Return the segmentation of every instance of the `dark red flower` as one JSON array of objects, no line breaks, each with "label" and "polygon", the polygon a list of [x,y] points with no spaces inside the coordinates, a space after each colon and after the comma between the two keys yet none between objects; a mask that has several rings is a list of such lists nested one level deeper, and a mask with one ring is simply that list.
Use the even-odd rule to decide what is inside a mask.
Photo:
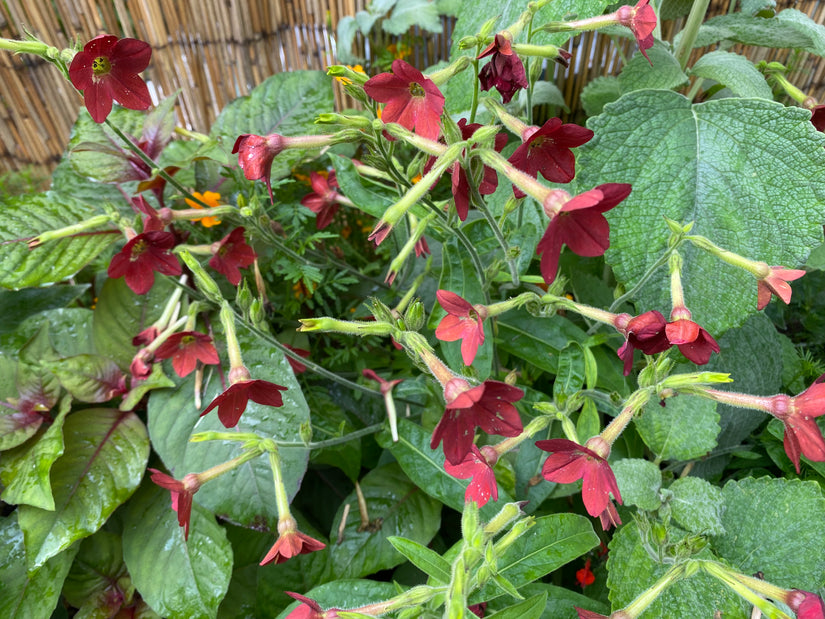
[{"label": "dark red flower", "polygon": [[208,263],[212,268],[226,276],[230,283],[236,286],[241,282],[240,268],[248,267],[254,262],[257,256],[253,249],[246,242],[244,236],[245,228],[237,227],[213,247],[214,254]]},{"label": "dark red flower", "polygon": [[[557,274],[561,249],[565,244],[577,255],[587,257],[602,256],[609,246],[609,225],[603,214],[623,201],[631,193],[631,185],[622,183],[607,183],[585,192],[565,201],[560,208],[555,204],[544,204],[545,211],[551,218],[546,231],[537,246],[537,254],[541,255],[540,270],[545,281],[548,285],[553,282]],[[554,196],[567,196],[566,192],[559,190],[550,193]]]},{"label": "dark red flower", "polygon": [[130,373],[133,381],[138,380],[144,380],[149,377],[152,371],[152,367],[154,359],[154,353],[148,348],[142,348],[133,358],[132,362],[130,364]]},{"label": "dark red flower", "polygon": [[[307,370],[307,366],[287,355],[286,358],[292,369],[295,374],[303,373]],[[310,354],[310,351],[303,349],[296,348],[287,344],[283,344],[286,348],[304,358],[308,358]]]},{"label": "dark red flower", "polygon": [[189,528],[190,524],[193,496],[199,489],[201,485],[197,475],[194,474],[186,475],[181,482],[155,469],[149,468],[151,475],[151,480],[157,485],[170,491],[172,504],[172,508],[177,514],[179,526],[184,527],[184,538],[188,539]]},{"label": "dark red flower", "polygon": [[606,509],[599,515],[601,525],[604,531],[608,531],[611,527],[616,527],[622,524],[617,510],[615,506],[612,502],[608,502]]},{"label": "dark red flower", "polygon": [[770,273],[767,277],[758,280],[758,298],[757,309],[761,310],[765,308],[771,300],[771,296],[775,295],[782,300],[785,304],[789,304],[791,298],[792,290],[790,286],[787,282],[797,280],[806,274],[805,270],[789,269],[779,266],[772,266]]},{"label": "dark red flower", "polygon": [[508,103],[519,89],[529,87],[524,66],[518,55],[512,51],[510,40],[501,34],[496,34],[494,40],[477,58],[479,59],[492,56],[490,62],[483,67],[478,76],[482,90],[487,91],[495,87],[501,95],[503,103]]},{"label": "dark red flower", "polygon": [[480,427],[486,434],[495,434],[507,437],[518,436],[524,429],[517,410],[512,403],[521,399],[524,394],[522,390],[502,382],[488,380],[475,387],[471,387],[464,379],[454,378],[445,385],[444,394],[446,402],[446,411],[434,430],[431,442],[431,449],[435,449],[443,440],[443,447],[446,458],[451,464],[459,465],[470,451],[473,444],[475,428]]},{"label": "dark red flower", "polygon": [[394,122],[428,139],[437,140],[440,130],[440,119],[444,106],[445,98],[436,85],[410,64],[397,58],[392,64],[392,73],[383,73],[369,79],[364,85],[364,90],[372,99],[386,104],[381,117],[384,123]]},{"label": "dark red flower", "polygon": [[301,603],[301,604],[288,614],[285,619],[339,619],[337,612],[341,609],[333,608],[324,611],[316,601],[296,593],[285,591],[285,593]]},{"label": "dark red flower", "polygon": [[317,214],[316,221],[316,228],[320,230],[328,226],[339,209],[339,200],[344,196],[335,190],[338,186],[334,170],[326,178],[313,170],[310,175],[310,180],[313,192],[301,198],[301,204]]},{"label": "dark red flower", "polygon": [[153,325],[140,332],[137,336],[133,337],[132,342],[133,346],[146,346],[156,339],[160,332],[160,331],[156,325]]},{"label": "dark red flower", "polygon": [[483,602],[469,606],[468,605],[468,609],[477,616],[484,619],[487,607],[487,602]]},{"label": "dark red flower", "polygon": [[212,342],[212,338],[205,334],[191,331],[174,333],[156,350],[155,355],[157,359],[165,359],[172,358],[172,364],[175,371],[180,377],[185,377],[195,369],[198,360],[205,364],[219,364],[220,360],[217,352]]},{"label": "dark red flower", "polygon": [[449,313],[441,321],[436,329],[435,334],[439,340],[449,342],[460,340],[462,341],[461,347],[462,359],[466,366],[470,366],[473,362],[479,348],[484,342],[484,331],[483,322],[487,315],[487,308],[482,305],[473,305],[458,295],[446,290],[439,290],[435,293],[441,306]]},{"label": "dark red flower", "polygon": [[677,346],[681,353],[688,359],[698,365],[703,365],[708,363],[713,352],[720,353],[720,347],[713,337],[704,329],[690,319],[690,313],[684,308],[675,308],[671,315],[671,322],[667,323],[665,330],[666,335],[670,343]]},{"label": "dark red flower", "polygon": [[585,563],[584,567],[576,571],[576,580],[581,588],[585,588],[595,582],[595,577],[591,570],[591,559],[588,558]]},{"label": "dark red flower", "polygon": [[634,350],[639,349],[645,354],[651,355],[666,351],[671,345],[665,332],[666,320],[660,312],[653,309],[629,320],[625,328],[621,330],[627,338],[624,344],[618,351],[618,355],[624,362],[624,375],[628,376],[632,368]]},{"label": "dark red flower", "polygon": [[447,461],[444,466],[447,473],[455,478],[464,479],[472,479],[465,491],[465,502],[475,501],[478,507],[482,507],[491,499],[496,502],[499,494],[495,475],[493,468],[499,456],[492,447],[485,447],[480,450],[477,446],[472,445],[470,451],[459,464],[455,465]]},{"label": "dark red flower", "polygon": [[326,548],[325,544],[297,530],[296,526],[286,527],[282,527],[279,523],[279,536],[275,543],[260,563],[261,566],[271,563],[280,564],[285,562],[291,558],[300,554],[307,554]]},{"label": "dark red flower", "polygon": [[792,590],[789,594],[789,601],[787,602],[792,611],[796,614],[797,619],[825,619],[825,604],[819,596],[810,592],[799,590]]},{"label": "dark red flower", "polygon": [[[562,183],[569,183],[575,177],[575,157],[571,148],[580,146],[589,141],[594,135],[593,131],[575,124],[563,124],[559,118],[551,118],[540,128],[532,126],[527,128],[522,135],[523,144],[519,146],[509,158],[510,163],[520,170],[537,179],[539,171],[545,179],[551,182]],[[517,198],[524,195],[520,190],[514,188]]]},{"label": "dark red flower", "polygon": [[649,4],[649,0],[639,0],[635,6],[623,6],[618,9],[616,14],[620,23],[631,30],[636,40],[640,50],[652,67],[652,63],[647,55],[646,50],[651,48],[654,44],[653,32],[657,23],[657,17],[653,8]]},{"label": "dark red flower", "polygon": [[416,243],[414,247],[414,252],[415,250],[416,257],[420,257],[425,254],[430,254],[430,250],[427,243],[426,239],[422,236]]},{"label": "dark red flower", "polygon": [[810,109],[812,113],[811,122],[817,130],[821,132],[825,131],[825,105],[817,105]]},{"label": "dark red flower", "polygon": [[574,606],[575,609],[578,615],[578,619],[609,619],[608,617],[601,614]]},{"label": "dark red flower", "polygon": [[[622,501],[615,476],[605,458],[589,448],[566,439],[551,439],[536,442],[536,446],[545,451],[551,452],[542,468],[542,475],[546,480],[558,483],[570,483],[582,479],[582,496],[586,510],[592,517],[600,517],[610,504],[610,494],[620,505]],[[600,437],[595,437],[586,443],[590,445],[607,444]],[[606,450],[609,454],[609,445]]]},{"label": "dark red flower", "polygon": [[271,202],[274,202],[271,186],[271,169],[273,160],[284,148],[284,137],[278,134],[272,134],[265,136],[250,134],[243,134],[237,138],[232,150],[233,154],[238,153],[238,163],[244,173],[245,178],[249,180],[263,180],[266,184],[270,196]]},{"label": "dark red flower", "polygon": [[783,442],[786,453],[795,466],[798,474],[800,470],[800,455],[804,455],[808,459],[817,462],[825,462],[825,441],[817,424],[815,418],[825,414],[825,383],[815,383],[796,397],[775,396],[776,403],[772,414],[784,423],[785,428]]},{"label": "dark red flower", "polygon": [[112,278],[124,277],[126,283],[133,292],[140,295],[147,293],[152,287],[154,280],[154,272],[177,276],[183,272],[176,256],[170,250],[175,246],[175,239],[173,233],[160,231],[152,231],[137,235],[125,244],[122,250],[113,257],[108,268],[108,275]]},{"label": "dark red flower", "polygon": [[[465,221],[468,215],[470,202],[470,184],[465,169],[457,162],[451,166],[451,188],[458,216],[461,221]],[[491,195],[496,191],[498,184],[498,176],[495,170],[488,166],[483,166],[482,177],[477,188],[480,195]],[[466,119],[460,119],[457,123],[462,135],[463,140],[469,139],[483,125],[476,123],[467,124]],[[494,148],[498,153],[507,145],[507,136],[501,133],[496,135],[494,142]],[[434,158],[429,161],[434,163]]]},{"label": "dark red flower", "polygon": [[128,38],[120,39],[111,35],[100,35],[87,42],[83,50],[75,55],[69,67],[69,77],[74,87],[83,92],[85,106],[95,122],[102,123],[111,112],[113,100],[130,109],[146,111],[152,103],[146,83],[137,74],[146,69],[151,59],[151,49],[149,44],[139,40]]},{"label": "dark red flower", "polygon": [[223,425],[228,428],[236,426],[247,405],[249,400],[267,406],[279,407],[284,404],[280,392],[288,388],[263,380],[255,380],[245,380],[234,383],[227,389],[216,397],[199,416],[204,416],[216,407],[218,408],[218,416]]},{"label": "dark red flower", "polygon": [[362,369],[362,375],[366,378],[373,380],[379,383],[381,393],[385,395],[390,392],[398,384],[404,380],[402,379],[395,379],[391,381],[388,381],[379,376],[376,372],[368,368]]}]

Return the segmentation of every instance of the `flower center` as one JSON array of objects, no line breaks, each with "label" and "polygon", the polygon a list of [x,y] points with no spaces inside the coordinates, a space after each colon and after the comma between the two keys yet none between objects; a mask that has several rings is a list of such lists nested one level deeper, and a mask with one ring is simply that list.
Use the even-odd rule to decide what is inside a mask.
[{"label": "flower center", "polygon": [[100,56],[95,58],[92,63],[92,68],[94,76],[98,77],[107,75],[111,69],[111,64],[109,58],[104,56]]},{"label": "flower center", "polygon": [[131,250],[130,261],[134,262],[134,261],[138,260],[141,255],[148,249],[148,244],[142,239],[135,243]]},{"label": "flower center", "polygon": [[425,92],[423,88],[419,83],[412,82],[409,87],[410,94],[414,97],[425,97]]},{"label": "flower center", "polygon": [[191,335],[186,335],[181,338],[179,346],[181,348],[185,348],[191,346],[195,341],[195,337]]}]

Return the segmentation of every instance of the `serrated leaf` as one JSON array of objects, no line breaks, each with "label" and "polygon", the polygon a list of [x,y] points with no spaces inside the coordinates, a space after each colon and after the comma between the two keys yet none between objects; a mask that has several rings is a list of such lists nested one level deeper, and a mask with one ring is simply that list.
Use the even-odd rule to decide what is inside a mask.
[{"label": "serrated leaf", "polygon": [[700,478],[691,476],[678,479],[672,483],[668,490],[672,493],[670,504],[672,516],[677,523],[689,532],[704,535],[719,535],[725,532],[722,520],[724,509],[724,501],[721,489]]},{"label": "serrated leaf", "polygon": [[667,46],[659,41],[656,41],[653,47],[647,50],[650,62],[641,54],[637,54],[623,67],[618,79],[621,92],[625,93],[645,89],[674,89],[688,82],[688,77],[682,70],[678,61],[669,50]]},{"label": "serrated leaf", "polygon": [[735,94],[742,97],[762,98],[772,100],[773,94],[762,73],[756,69],[752,62],[745,57],[734,53],[723,51],[714,51],[703,55],[691,68],[691,74],[703,78],[713,80],[725,86]]},{"label": "serrated leaf", "polygon": [[0,572],[3,586],[0,586],[0,616],[12,618],[49,617],[59,601],[62,586],[78,548],[71,548],[47,561],[41,568],[33,572],[27,571],[26,556],[23,534],[18,525],[16,516],[12,514],[0,519],[0,547],[3,551],[0,555]]},{"label": "serrated leaf", "polygon": [[737,570],[749,574],[758,571],[764,573],[766,580],[780,586],[815,591],[825,579],[825,540],[820,533],[825,527],[825,501],[818,483],[778,478],[747,478],[728,482],[722,489],[725,506],[722,522],[726,532],[712,541],[717,552]]},{"label": "serrated leaf", "polygon": [[0,327],[0,334],[11,333],[26,319],[47,310],[64,307],[79,297],[89,288],[89,283],[80,285],[71,285],[51,286],[43,288],[28,288],[14,291],[0,290],[0,316],[4,317]]},{"label": "serrated leaf", "polygon": [[[129,152],[111,128],[104,124],[95,123],[86,112],[80,114],[72,130],[68,146],[68,159],[74,172],[81,177],[104,183],[132,179],[134,169],[127,159]],[[142,128],[146,113],[116,106],[108,119],[129,136],[141,136]]]},{"label": "serrated leaf", "polygon": [[51,483],[55,506],[54,512],[22,504],[18,509],[18,519],[24,532],[29,566],[35,568],[42,566],[47,560],[69,547],[72,543],[97,531],[115,509],[129,498],[139,484],[147,463],[149,452],[149,443],[145,427],[134,413],[123,413],[110,409],[87,409],[71,414],[64,423],[64,455],[57,460],[51,470]]},{"label": "serrated leaf", "polygon": [[412,563],[423,572],[434,579],[439,584],[449,584],[451,577],[451,565],[437,553],[421,544],[401,537],[389,537],[388,540],[392,545]]},{"label": "serrated leaf", "polygon": [[95,355],[84,354],[66,358],[45,364],[47,368],[57,377],[61,384],[74,398],[83,402],[96,403],[108,401],[117,395],[124,384],[124,375],[112,360]]},{"label": "serrated leaf", "polygon": [[599,76],[588,83],[581,91],[580,98],[583,108],[588,116],[595,116],[602,113],[604,106],[615,101],[620,98],[622,92],[618,77],[614,76]]},{"label": "serrated leaf", "polygon": [[396,4],[390,13],[390,17],[382,22],[383,30],[393,35],[403,35],[414,26],[436,33],[443,33],[443,28],[437,6],[429,0],[405,0]]},{"label": "serrated leaf", "polygon": [[169,493],[159,488],[146,487],[131,501],[124,517],[123,544],[123,557],[133,582],[143,598],[154,610],[164,617],[186,619],[193,617],[216,617],[219,603],[228,589],[233,563],[232,549],[225,532],[215,521],[213,515],[197,504],[193,504],[189,542],[184,540],[183,531],[171,506]]},{"label": "serrated leaf", "polygon": [[[273,75],[252,90],[249,95],[234,100],[224,108],[212,126],[209,136],[223,140],[224,150],[230,151],[238,137],[243,134],[267,135],[274,133],[289,136],[313,134],[319,133],[319,127],[313,123],[319,110],[333,109],[331,78],[319,71],[291,71]],[[307,155],[304,149],[288,149],[274,158],[271,178],[278,179],[287,175],[295,163]]]},{"label": "serrated leaf", "polygon": [[662,460],[690,460],[699,458],[710,452],[716,445],[716,438],[719,432],[719,416],[716,412],[716,403],[706,399],[684,396],[665,400],[666,405],[662,407],[658,401],[648,402],[641,415],[635,418],[636,429],[647,446]]},{"label": "serrated leaf", "polygon": [[776,18],[780,23],[792,25],[797,31],[806,34],[811,40],[811,45],[805,49],[819,56],[825,56],[825,26],[813,20],[806,14],[796,9],[790,8],[786,8],[777,14]]},{"label": "serrated leaf", "polygon": [[[692,233],[707,236],[716,244],[744,256],[793,267],[804,262],[811,248],[821,244],[825,205],[825,180],[816,172],[825,166],[825,137],[812,127],[807,111],[760,99],[721,99],[693,105],[682,96],[665,90],[631,92],[588,122],[596,137],[578,149],[577,182],[580,189],[606,182],[628,182],[634,190],[623,203],[606,214],[610,224],[610,246],[605,257],[626,289],[632,287],[664,252],[670,234],[662,216],[682,222],[696,221]],[[741,323],[747,315],[756,312],[756,287],[754,277],[694,248],[685,247],[682,276],[686,300],[695,320],[716,336]],[[636,297],[640,308],[670,312],[670,297],[666,269],[659,269]]]},{"label": "serrated leaf", "polygon": [[[777,17],[768,19],[746,15],[741,13],[736,13],[725,15],[719,15],[708,20],[701,26],[693,43],[693,47],[705,47],[721,41],[729,41],[749,45],[774,48],[804,49],[809,51],[813,51],[814,42],[810,35],[792,23],[784,22]],[[674,40],[674,46],[678,46],[681,37],[677,35]]]},{"label": "serrated leaf", "polygon": [[[94,349],[92,334],[92,327],[93,311],[85,308],[59,308],[45,311],[39,314],[31,316],[22,322],[16,330],[2,339],[9,350],[19,348],[39,330],[44,324],[48,322],[50,333],[67,335],[57,338],[51,342],[52,347],[51,358],[56,359],[75,355],[92,353]],[[38,363],[45,360],[44,356],[38,359]]]},{"label": "serrated leaf", "polygon": [[653,511],[659,508],[661,504],[659,493],[662,481],[662,475],[658,466],[646,460],[631,458],[627,458],[617,461],[611,465],[617,481],[624,505],[634,505],[645,511]]}]

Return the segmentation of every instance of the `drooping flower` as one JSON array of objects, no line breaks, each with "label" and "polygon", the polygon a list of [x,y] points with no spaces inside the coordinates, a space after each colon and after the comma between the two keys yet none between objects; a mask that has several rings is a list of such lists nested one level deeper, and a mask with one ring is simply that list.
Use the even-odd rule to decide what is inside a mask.
[{"label": "drooping flower", "polygon": [[313,192],[301,198],[301,204],[316,214],[316,229],[321,230],[328,226],[339,209],[340,199],[344,196],[335,190],[338,186],[334,170],[327,177],[312,170],[310,180]]},{"label": "drooping flower", "polygon": [[785,429],[783,439],[783,445],[788,456],[794,464],[797,474],[800,470],[800,454],[815,462],[825,462],[825,441],[817,424],[815,418],[825,414],[825,383],[814,383],[803,392],[792,398],[778,396],[772,414],[784,423]]},{"label": "drooping flower", "polygon": [[[465,221],[468,215],[470,202],[470,185],[467,173],[458,161],[451,166],[451,188],[457,213],[461,221]],[[496,191],[498,184],[498,176],[495,170],[488,166],[483,166],[481,179],[477,189],[480,195],[491,195]],[[476,123],[467,124],[466,119],[460,119],[457,123],[462,135],[463,140],[469,139],[483,125]],[[500,133],[495,136],[494,147],[495,151],[499,152],[507,145],[507,135]]]},{"label": "drooping flower", "polygon": [[150,468],[152,482],[161,487],[169,490],[171,494],[172,508],[177,514],[179,526],[183,527],[185,540],[188,539],[189,528],[190,524],[193,496],[199,489],[201,484],[197,474],[187,474],[181,482],[155,469]]},{"label": "drooping flower", "polygon": [[272,202],[274,202],[271,186],[271,169],[274,158],[284,149],[285,145],[284,137],[278,134],[272,134],[265,136],[261,136],[253,134],[243,134],[236,139],[231,153],[238,153],[238,162],[247,180],[261,180],[265,182]]},{"label": "drooping flower", "polygon": [[179,377],[185,377],[195,369],[198,360],[205,364],[219,364],[220,360],[217,352],[212,342],[212,338],[205,334],[192,331],[186,331],[173,334],[156,350],[155,357],[159,359],[166,359],[171,358],[173,368]]},{"label": "drooping flower", "polygon": [[821,104],[813,107],[811,110],[812,113],[811,122],[818,131],[823,132],[825,131],[825,105]]},{"label": "drooping flower", "polygon": [[292,611],[285,619],[338,619],[337,612],[341,609],[333,608],[324,611],[316,601],[296,593],[285,591],[285,593],[301,603],[301,604]]},{"label": "drooping flower", "polygon": [[102,123],[110,113],[114,100],[131,110],[147,110],[151,104],[151,98],[146,84],[138,74],[146,69],[151,59],[151,47],[145,42],[130,38],[119,39],[115,36],[103,34],[94,38],[85,45],[83,50],[75,55],[69,67],[69,77],[74,87],[83,92],[85,105],[95,123]]},{"label": "drooping flower", "polygon": [[545,281],[548,285],[553,282],[557,274],[562,245],[566,245],[577,255],[587,257],[602,256],[609,246],[609,225],[603,214],[623,201],[631,193],[631,185],[622,183],[607,183],[571,198],[567,193],[560,190],[551,191],[552,204],[545,201],[544,210],[551,218],[546,231],[538,243],[536,253],[541,255],[540,270]]},{"label": "drooping flower", "polygon": [[708,363],[713,352],[720,353],[720,347],[713,337],[703,328],[691,320],[691,313],[684,307],[675,307],[671,313],[671,322],[668,322],[665,328],[665,332],[670,343],[677,346],[681,353],[688,359],[698,365],[703,365]]},{"label": "drooping flower", "polygon": [[444,391],[447,409],[434,430],[430,445],[433,450],[442,442],[445,455],[450,464],[459,465],[471,450],[476,426],[488,434],[495,434],[507,437],[518,436],[524,429],[518,412],[513,403],[521,399],[524,394],[522,390],[502,382],[490,380],[471,388],[465,379],[453,378],[446,383]]},{"label": "drooping flower", "polygon": [[671,344],[665,332],[667,322],[662,314],[656,310],[652,310],[630,319],[622,331],[626,337],[625,343],[618,351],[618,355],[624,362],[624,376],[629,375],[633,365],[633,354],[636,349],[641,350],[644,354],[651,355],[662,352],[670,348]]},{"label": "drooping flower", "polygon": [[[307,366],[287,355],[286,358],[292,369],[295,374],[299,374],[304,372],[307,370]],[[310,351],[294,347],[288,344],[283,344],[286,348],[304,358],[308,358],[310,354]]]},{"label": "drooping flower", "polygon": [[487,602],[483,602],[469,606],[468,605],[468,609],[474,614],[480,618],[484,619],[487,607]]},{"label": "drooping flower", "polygon": [[151,289],[154,282],[154,273],[158,272],[162,274],[178,276],[183,272],[176,256],[170,250],[175,246],[175,238],[172,233],[161,231],[151,231],[137,235],[127,242],[123,249],[113,257],[108,268],[108,275],[112,278],[124,277],[126,283],[133,292],[140,295],[145,294]]},{"label": "drooping flower", "polygon": [[578,619],[609,619],[607,616],[591,611],[574,606],[575,609],[578,615]]},{"label": "drooping flower", "polygon": [[588,558],[585,563],[584,567],[576,571],[576,580],[581,588],[591,585],[595,582],[595,576],[591,570],[591,559]]},{"label": "drooping flower", "polygon": [[398,384],[404,380],[402,379],[396,379],[389,381],[379,376],[374,370],[368,368],[362,369],[362,375],[366,378],[378,382],[381,393],[385,395],[391,391]]},{"label": "drooping flower", "polygon": [[821,598],[814,593],[800,590],[793,590],[789,592],[787,604],[796,615],[797,619],[825,619],[825,604]]},{"label": "drooping flower", "polygon": [[758,298],[757,309],[761,310],[765,308],[771,300],[771,296],[775,295],[782,300],[785,304],[789,304],[791,298],[792,290],[790,286],[787,282],[797,280],[806,274],[805,270],[789,269],[779,266],[772,266],[769,275],[757,281],[758,289]]},{"label": "drooping flower", "polygon": [[267,406],[279,407],[283,405],[281,390],[286,392],[287,388],[264,380],[254,379],[238,381],[229,386],[225,391],[218,395],[199,416],[204,416],[216,407],[218,408],[218,416],[222,424],[228,429],[236,426],[247,405],[249,400]]},{"label": "drooping flower", "polygon": [[551,439],[536,442],[536,446],[545,451],[551,452],[542,468],[542,475],[546,480],[558,483],[570,483],[582,479],[582,497],[587,512],[594,517],[600,517],[610,504],[610,494],[621,505],[622,500],[615,476],[606,459],[610,447],[598,436],[589,440],[586,444],[607,452],[604,457],[592,449],[566,439]]},{"label": "drooping flower", "polygon": [[452,476],[459,479],[472,479],[465,491],[465,502],[475,501],[478,507],[483,507],[491,499],[496,502],[499,494],[493,467],[499,456],[493,448],[486,446],[480,450],[477,446],[472,445],[470,451],[459,464],[455,465],[447,461],[444,466],[447,473]]},{"label": "drooping flower", "polygon": [[364,85],[364,90],[372,99],[385,104],[381,119],[386,123],[394,122],[428,139],[437,140],[440,130],[440,119],[444,106],[445,98],[433,81],[427,78],[413,66],[401,59],[395,59],[392,64],[392,73],[383,73],[369,79]]},{"label": "drooping flower", "polygon": [[280,564],[299,554],[308,554],[322,549],[326,547],[324,543],[298,531],[296,522],[291,516],[280,520],[278,525],[279,537],[260,563],[261,567],[270,563]]},{"label": "drooping flower", "polygon": [[[202,194],[199,192],[193,192],[192,195],[199,200],[205,203],[211,207],[219,206],[221,202],[221,197],[218,192],[207,191]],[[191,220],[202,224],[201,225],[208,228],[219,225],[222,221],[218,218],[213,216],[206,216],[202,218]],[[202,205],[195,201],[187,198],[185,201],[188,206],[197,209],[204,209]]]},{"label": "drooping flower", "polygon": [[[537,179],[539,171],[547,181],[559,183],[569,183],[575,176],[575,156],[570,149],[583,145],[593,137],[593,131],[575,124],[563,124],[559,118],[551,118],[540,128],[531,125],[525,129],[521,137],[523,142],[508,159],[513,166]],[[517,198],[524,195],[520,190],[514,188]]]},{"label": "drooping flower", "polygon": [[154,354],[150,348],[142,348],[133,358],[132,362],[130,364],[130,373],[133,381],[144,380],[151,375],[154,358]]},{"label": "drooping flower", "polygon": [[462,359],[466,366],[472,365],[478,349],[484,342],[484,331],[483,322],[487,316],[487,308],[482,305],[473,305],[455,293],[445,290],[437,290],[436,295],[439,303],[448,313],[441,321],[436,329],[435,334],[439,340],[449,342],[460,340],[462,341],[461,347]]},{"label": "drooping flower", "polygon": [[494,41],[476,58],[481,59],[491,55],[491,61],[483,67],[478,76],[482,90],[487,91],[495,87],[501,95],[503,103],[509,103],[517,90],[529,87],[524,66],[521,60],[511,47],[511,41],[500,33],[495,35]]},{"label": "drooping flower", "polygon": [[253,263],[257,256],[253,249],[246,242],[244,237],[245,227],[238,227],[216,244],[213,245],[214,254],[208,263],[212,268],[226,276],[230,283],[236,286],[241,282],[240,268],[248,267]]},{"label": "drooping flower", "polygon": [[652,63],[647,55],[646,50],[651,48],[654,44],[653,32],[657,23],[657,17],[652,6],[649,6],[649,0],[639,0],[635,6],[623,6],[618,9],[616,13],[619,23],[631,30],[640,50],[652,67]]}]

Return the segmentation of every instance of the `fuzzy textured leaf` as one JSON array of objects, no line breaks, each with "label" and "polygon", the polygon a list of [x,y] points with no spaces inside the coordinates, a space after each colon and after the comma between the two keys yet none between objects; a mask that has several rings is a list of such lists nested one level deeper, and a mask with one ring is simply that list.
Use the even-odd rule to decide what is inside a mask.
[{"label": "fuzzy textured leaf", "polygon": [[700,458],[710,452],[716,445],[716,438],[719,432],[719,416],[716,412],[716,403],[707,399],[684,397],[677,397],[666,400],[666,407],[661,407],[658,401],[648,402],[641,415],[635,418],[636,428],[642,439],[657,456],[664,460],[688,460]]},{"label": "fuzzy textured leaf", "polygon": [[658,466],[649,461],[635,458],[628,458],[617,461],[611,465],[616,478],[624,505],[634,505],[643,510],[652,511],[658,509],[661,504],[659,493],[661,487],[662,475]]},{"label": "fuzzy textured leaf", "polygon": [[624,93],[645,89],[675,89],[688,81],[688,77],[682,70],[678,61],[663,43],[656,41],[653,47],[647,50],[648,55],[652,64],[641,54],[636,54],[623,68],[618,77],[620,90]]},{"label": "fuzzy textured leaf", "polygon": [[691,476],[678,479],[672,483],[668,490],[673,494],[670,503],[673,519],[689,532],[699,534],[719,535],[725,532],[722,522],[722,517],[724,510],[724,503],[722,490],[701,478]]},{"label": "fuzzy textured leaf", "polygon": [[723,51],[713,51],[702,56],[691,68],[691,74],[703,78],[713,80],[725,86],[735,94],[742,97],[760,98],[772,100],[773,96],[770,88],[765,80],[764,75],[756,69],[752,62],[745,57],[734,53]]}]

